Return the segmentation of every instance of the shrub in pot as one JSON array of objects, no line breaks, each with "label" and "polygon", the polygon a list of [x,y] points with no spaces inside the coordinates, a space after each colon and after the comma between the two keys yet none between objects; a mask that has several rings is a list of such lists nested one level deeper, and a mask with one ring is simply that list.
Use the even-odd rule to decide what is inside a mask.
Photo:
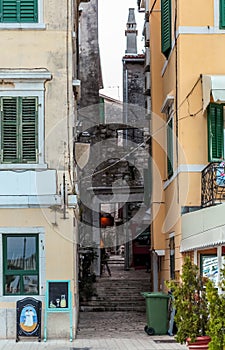
[{"label": "shrub in pot", "polygon": [[187,343],[190,349],[196,349],[193,345],[200,337],[201,345],[200,349],[208,349],[208,344],[205,348],[202,346],[206,339],[207,344],[211,340],[207,335],[207,326],[209,313],[206,295],[206,279],[200,275],[198,266],[192,263],[190,257],[186,256],[182,268],[182,273],[179,281],[167,281],[166,284],[173,294],[173,301],[176,312],[174,319],[177,327],[177,335],[176,333],[175,338],[180,344]]}]

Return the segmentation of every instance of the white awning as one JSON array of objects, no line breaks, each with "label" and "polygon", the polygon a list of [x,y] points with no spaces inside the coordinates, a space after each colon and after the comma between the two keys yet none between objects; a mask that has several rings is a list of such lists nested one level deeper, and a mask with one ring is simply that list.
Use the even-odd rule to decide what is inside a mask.
[{"label": "white awning", "polygon": [[213,102],[225,102],[225,75],[202,75],[202,83],[203,103],[203,112],[205,111],[207,107],[211,100],[211,95],[213,99]]},{"label": "white awning", "polygon": [[182,239],[180,247],[180,252],[185,252],[196,249],[202,249],[216,246],[220,245],[225,244],[225,226],[220,227],[194,235],[185,239]]},{"label": "white awning", "polygon": [[211,206],[206,208],[182,215],[181,220],[182,239],[180,246],[180,251],[184,252],[197,249],[203,249],[208,247],[212,247],[225,244],[225,218],[224,214],[225,210],[225,204],[219,204],[221,205]]}]

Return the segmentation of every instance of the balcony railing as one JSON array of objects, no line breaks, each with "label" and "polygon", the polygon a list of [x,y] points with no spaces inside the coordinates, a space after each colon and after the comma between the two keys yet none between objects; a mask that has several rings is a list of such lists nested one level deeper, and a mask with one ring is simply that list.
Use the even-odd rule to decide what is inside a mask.
[{"label": "balcony railing", "polygon": [[210,163],[207,167],[203,169],[202,174],[202,186],[201,201],[202,207],[205,207],[215,205],[219,203],[225,202],[225,160],[224,162],[216,163]]}]

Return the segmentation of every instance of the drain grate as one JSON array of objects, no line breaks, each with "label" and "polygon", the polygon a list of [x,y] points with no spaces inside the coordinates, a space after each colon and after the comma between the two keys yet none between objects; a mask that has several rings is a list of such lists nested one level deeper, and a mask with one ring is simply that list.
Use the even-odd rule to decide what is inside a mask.
[{"label": "drain grate", "polygon": [[172,339],[154,339],[154,342],[157,343],[177,343],[176,340]]},{"label": "drain grate", "polygon": [[84,347],[86,348],[70,348],[70,350],[91,350],[91,348],[90,348]]}]

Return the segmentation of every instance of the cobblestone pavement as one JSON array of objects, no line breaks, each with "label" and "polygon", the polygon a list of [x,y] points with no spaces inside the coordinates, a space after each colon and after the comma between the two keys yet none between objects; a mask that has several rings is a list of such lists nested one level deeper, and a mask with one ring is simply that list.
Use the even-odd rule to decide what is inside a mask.
[{"label": "cobblestone pavement", "polygon": [[146,338],[147,334],[143,331],[146,324],[146,317],[145,313],[139,312],[120,312],[80,312],[79,327],[77,333],[77,339],[92,338],[98,338],[102,336],[102,335],[106,338],[135,338],[137,335],[141,338]]},{"label": "cobblestone pavement", "polygon": [[146,350],[160,349],[169,350],[171,349],[176,350],[187,349],[185,345],[180,345],[175,342],[174,338],[166,335],[160,336],[149,336],[145,333],[144,328],[146,324],[146,317],[145,313],[131,312],[80,312],[80,327],[77,333],[77,342],[82,350],[94,349],[127,350],[125,349]]}]

